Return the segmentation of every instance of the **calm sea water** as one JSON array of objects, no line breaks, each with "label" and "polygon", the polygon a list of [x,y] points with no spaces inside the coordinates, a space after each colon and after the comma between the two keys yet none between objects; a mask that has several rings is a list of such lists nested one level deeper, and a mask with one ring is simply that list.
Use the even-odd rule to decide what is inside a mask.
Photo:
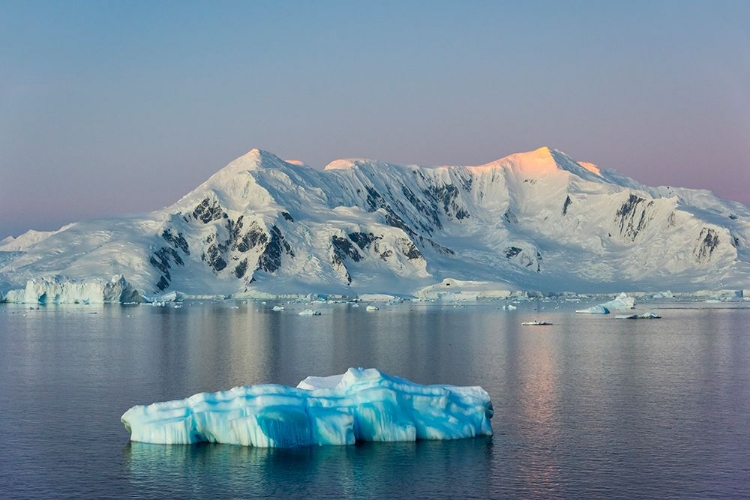
[{"label": "calm sea water", "polygon": [[[297,305],[280,313],[271,311],[272,303],[187,303],[181,309],[140,306],[52,306],[38,309],[0,304],[0,498],[142,497],[467,498],[750,498],[750,310],[745,303],[733,308],[677,308],[661,303],[662,320],[625,321],[609,316],[582,317],[573,313],[575,306],[521,305],[517,311],[501,311],[499,303],[459,307],[404,303],[372,312],[344,305],[321,305],[322,317],[300,317],[295,312],[309,306]],[[294,385],[306,376],[341,373],[351,366],[372,367],[419,382],[482,386],[492,395],[494,437],[449,441],[265,450],[225,445],[167,446],[132,443],[119,418],[129,407],[247,384],[276,383]],[[553,321],[553,327],[522,327],[520,322],[532,319]]]}]

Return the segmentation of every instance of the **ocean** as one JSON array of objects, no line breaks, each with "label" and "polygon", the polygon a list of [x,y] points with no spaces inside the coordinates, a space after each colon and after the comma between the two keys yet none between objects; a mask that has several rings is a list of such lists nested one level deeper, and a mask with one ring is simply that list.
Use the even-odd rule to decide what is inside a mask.
[{"label": "ocean", "polygon": [[[378,305],[380,310],[368,312],[363,305],[240,301],[186,301],[182,306],[60,305],[40,308],[0,303],[0,495],[4,498],[530,498],[750,498],[750,303],[639,303],[637,313],[654,310],[662,320],[620,320],[611,315],[583,316],[573,311],[588,304],[561,302],[522,302],[513,312],[503,308],[507,301],[450,304],[415,302]],[[353,446],[273,450],[214,444],[168,446],[132,443],[119,418],[132,405],[185,398],[196,393],[259,383],[295,385],[306,376],[341,374],[349,367],[371,367],[424,384],[480,385],[490,393],[495,411],[492,437],[409,443],[366,443]],[[552,322],[551,326],[521,326],[532,319]],[[319,309],[321,316],[298,316],[306,308]],[[271,311],[279,303],[285,311]]]}]

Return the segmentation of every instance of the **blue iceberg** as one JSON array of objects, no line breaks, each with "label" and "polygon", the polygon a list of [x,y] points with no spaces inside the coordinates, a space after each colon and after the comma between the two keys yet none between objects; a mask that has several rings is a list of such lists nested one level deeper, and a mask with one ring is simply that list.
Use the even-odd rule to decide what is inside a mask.
[{"label": "blue iceberg", "polygon": [[133,441],[164,444],[223,443],[248,446],[285,448],[315,445],[351,445],[358,441],[414,441],[418,439],[456,439],[492,434],[490,420],[494,412],[488,393],[480,387],[460,387],[448,385],[422,385],[372,369],[349,369],[345,374],[328,377],[308,377],[295,388],[274,384],[247,386],[211,393],[200,393],[186,399],[135,406],[128,410],[121,418]]},{"label": "blue iceberg", "polygon": [[579,314],[609,314],[610,310],[602,305],[596,305],[585,309],[576,310],[575,312]]}]

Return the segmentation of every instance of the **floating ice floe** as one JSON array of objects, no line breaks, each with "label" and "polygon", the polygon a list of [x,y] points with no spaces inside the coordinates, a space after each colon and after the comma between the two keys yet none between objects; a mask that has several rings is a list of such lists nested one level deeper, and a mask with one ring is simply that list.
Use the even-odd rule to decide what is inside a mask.
[{"label": "floating ice floe", "polygon": [[377,311],[380,309],[376,306],[372,305],[368,305],[367,307],[366,305],[366,311]]},{"label": "floating ice floe", "polygon": [[488,393],[480,387],[460,387],[448,385],[421,385],[371,369],[350,368],[345,374],[329,377],[308,377],[295,388],[272,384],[239,387],[226,391],[198,394],[186,399],[132,407],[121,418],[133,441],[164,444],[189,444],[201,442],[225,443],[261,447],[295,447],[313,445],[350,445],[358,441],[414,441],[420,439],[456,439],[492,434],[490,420],[494,413]]},{"label": "floating ice floe", "polygon": [[298,313],[300,316],[316,316],[321,315],[321,312],[316,310],[310,309],[306,309],[301,311]]},{"label": "floating ice floe", "polygon": [[626,315],[618,315],[614,318],[619,319],[659,319],[662,317],[656,313],[652,312],[647,312],[640,315],[636,314]]},{"label": "floating ice floe", "polygon": [[272,310],[278,312],[278,311],[282,311],[284,310],[284,306],[276,305],[274,306],[273,306]]}]

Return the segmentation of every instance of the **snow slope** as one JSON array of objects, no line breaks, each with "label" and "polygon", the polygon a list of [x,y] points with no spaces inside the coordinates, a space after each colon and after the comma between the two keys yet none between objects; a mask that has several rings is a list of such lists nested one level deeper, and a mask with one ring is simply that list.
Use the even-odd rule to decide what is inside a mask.
[{"label": "snow slope", "polygon": [[255,149],[230,163],[172,206],[143,216],[110,218],[76,223],[50,233],[30,233],[0,243],[0,291],[27,289],[28,280],[124,279],[145,295],[173,291],[197,295],[328,293],[411,293],[452,280],[507,291],[519,290],[596,292],[666,290],[750,289],[750,208],[720,199],[707,191],[644,186],[618,173],[576,161],[561,152],[547,147],[477,166],[420,167],[360,159],[336,160],[322,171]]}]

